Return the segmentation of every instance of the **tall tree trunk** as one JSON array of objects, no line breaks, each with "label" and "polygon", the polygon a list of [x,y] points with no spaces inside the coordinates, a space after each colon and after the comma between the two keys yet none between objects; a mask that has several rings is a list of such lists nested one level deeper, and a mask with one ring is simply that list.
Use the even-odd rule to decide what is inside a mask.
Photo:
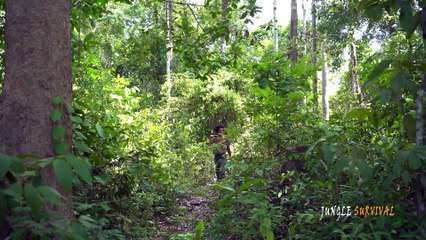
[{"label": "tall tree trunk", "polygon": [[356,49],[356,45],[353,39],[350,43],[350,63],[349,67],[350,71],[350,89],[353,94],[361,101],[362,99],[361,91],[359,81],[359,75],[357,70],[358,66],[357,53]]},{"label": "tall tree trunk", "polygon": [[274,48],[274,52],[277,52],[278,50],[278,37],[277,20],[276,16],[277,6],[277,0],[273,0],[273,30]]},{"label": "tall tree trunk", "polygon": [[325,51],[324,49],[322,54],[323,56],[323,60],[322,79],[322,104],[323,116],[325,120],[329,120],[329,106],[328,102],[327,85],[327,77],[328,73],[327,60],[327,56]]},{"label": "tall tree trunk", "polygon": [[[307,39],[307,35],[306,20],[306,15],[305,0],[302,0],[302,37],[303,39]],[[304,41],[304,50],[303,54],[307,54],[307,41]]]},{"label": "tall tree trunk", "polygon": [[[52,137],[53,125],[50,119],[50,115],[54,108],[51,100],[56,96],[63,96],[63,116],[60,123],[67,129],[64,140],[71,147],[71,125],[65,105],[71,104],[72,98],[71,46],[70,41],[70,17],[71,1],[67,0],[7,0],[6,5],[5,40],[5,76],[2,95],[0,97],[0,153],[9,155],[30,154],[36,154],[46,157],[55,156],[55,143]],[[40,173],[44,182],[61,191],[60,187],[51,168],[47,168]],[[69,197],[66,205],[60,209],[66,217],[71,217],[73,213]],[[2,227],[0,235],[8,230]]]},{"label": "tall tree trunk", "polygon": [[297,63],[297,24],[298,20],[297,11],[297,0],[291,0],[291,11],[290,30],[290,42],[291,46],[290,53],[290,59],[293,65]]},{"label": "tall tree trunk", "polygon": [[221,50],[220,48],[221,53],[224,53],[226,49],[226,37],[228,36],[229,32],[228,15],[227,11],[228,9],[229,3],[228,5],[228,0],[222,0],[222,25],[224,26],[225,30],[225,37],[224,35],[221,39]]},{"label": "tall tree trunk", "polygon": [[312,64],[314,65],[315,73],[313,77],[313,97],[314,109],[317,110],[318,106],[318,80],[316,72],[317,66],[317,36],[316,27],[317,29],[316,22],[316,0],[312,0],[312,27]]},{"label": "tall tree trunk", "polygon": [[166,36],[166,45],[167,49],[166,64],[166,80],[168,84],[168,96],[171,96],[172,85],[171,78],[172,67],[173,53],[173,45],[172,26],[172,22],[173,18],[172,11],[172,0],[167,0],[165,1],[166,13],[166,27],[167,31]]},{"label": "tall tree trunk", "polygon": [[[426,71],[424,71],[423,76],[422,82],[419,89],[418,94],[416,101],[416,146],[423,146],[424,144],[423,138],[424,134],[423,109],[424,96],[426,89]],[[416,189],[414,197],[416,208],[418,218],[422,218],[426,209],[426,203],[425,199],[426,191],[425,186],[422,184],[421,177],[424,176],[424,171],[422,167],[417,170],[416,185]],[[423,40],[424,44],[426,44],[426,0],[423,0],[422,5],[422,10],[421,14],[422,18],[421,24]]]}]

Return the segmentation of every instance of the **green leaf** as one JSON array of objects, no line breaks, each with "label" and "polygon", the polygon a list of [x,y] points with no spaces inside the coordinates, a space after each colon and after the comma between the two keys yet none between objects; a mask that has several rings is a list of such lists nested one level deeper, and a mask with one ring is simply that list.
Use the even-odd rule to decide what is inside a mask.
[{"label": "green leaf", "polygon": [[334,155],[333,151],[332,151],[330,146],[328,144],[324,144],[321,146],[321,150],[323,158],[326,162],[329,167],[332,163]]},{"label": "green leaf", "polygon": [[403,29],[407,34],[407,38],[410,38],[420,22],[420,12],[419,12],[415,15],[413,15],[413,8],[409,2],[410,1],[400,1],[401,8],[399,17],[400,19],[401,26]]},{"label": "green leaf", "polygon": [[26,183],[24,187],[25,197],[26,200],[31,209],[31,210],[34,215],[38,215],[40,213],[42,205],[42,201],[41,197],[39,193],[33,185],[29,183]]},{"label": "green leaf", "polygon": [[63,203],[61,200],[61,194],[55,189],[51,187],[47,186],[41,186],[37,187],[38,192],[42,195],[45,200],[54,204],[59,205],[63,205]]},{"label": "green leaf", "polygon": [[111,210],[111,209],[107,203],[101,203],[100,206],[105,212],[106,210],[106,212]]},{"label": "green leaf", "polygon": [[220,189],[221,189],[225,190],[229,192],[236,192],[235,189],[229,186],[219,185],[216,186]]},{"label": "green leaf", "polygon": [[395,159],[395,163],[393,168],[393,172],[396,177],[400,176],[402,170],[410,152],[406,151],[400,151]]},{"label": "green leaf", "polygon": [[56,178],[61,185],[64,189],[64,190],[68,192],[71,191],[72,187],[73,175],[70,165],[65,160],[61,159],[55,159],[53,162],[53,167],[56,177]]},{"label": "green leaf", "polygon": [[58,109],[54,109],[53,112],[52,112],[50,117],[53,122],[57,122],[62,116],[61,110],[60,112]]},{"label": "green leaf", "polygon": [[410,167],[414,170],[418,169],[421,165],[421,160],[417,154],[417,153],[413,151],[412,150],[409,154],[408,158]]},{"label": "green leaf", "polygon": [[204,222],[202,219],[198,224],[196,228],[195,238],[193,239],[197,240],[201,240],[202,238],[202,233],[204,229]]},{"label": "green leaf", "polygon": [[3,178],[9,170],[10,164],[11,166],[12,161],[11,157],[6,155],[0,154],[0,180],[4,179]]},{"label": "green leaf", "polygon": [[373,172],[373,170],[365,160],[361,160],[360,162],[359,160],[358,168],[361,174],[366,180],[370,180],[372,176]]},{"label": "green leaf", "polygon": [[81,142],[75,141],[74,140],[74,145],[78,150],[82,152],[89,153],[92,151],[87,145]]},{"label": "green leaf", "polygon": [[62,125],[56,125],[54,128],[53,132],[52,136],[53,134],[53,139],[57,141],[60,141],[64,135],[65,133],[65,127]]},{"label": "green leaf", "polygon": [[105,138],[105,134],[103,129],[101,125],[97,124],[96,125],[96,129],[98,133],[101,138]]},{"label": "green leaf", "polygon": [[82,117],[76,116],[70,116],[71,121],[75,123],[82,124],[83,122],[84,121],[80,118]]},{"label": "green leaf", "polygon": [[405,170],[404,170],[402,174],[401,174],[403,181],[406,185],[410,182],[411,178],[411,176],[409,172]]},{"label": "green leaf", "polygon": [[66,142],[62,141],[61,141],[55,144],[55,150],[56,154],[61,155],[66,155],[68,152],[68,144]]},{"label": "green leaf", "polygon": [[108,175],[104,174],[96,176],[94,176],[94,178],[95,180],[103,185],[105,185],[109,182],[110,178]]},{"label": "green leaf", "polygon": [[10,156],[12,161],[10,167],[10,171],[15,174],[19,174],[25,172],[26,169],[24,165],[23,160],[13,156]]},{"label": "green leaf", "polygon": [[61,103],[62,101],[62,96],[58,96],[54,97],[52,101],[54,105],[57,105]]},{"label": "green leaf", "polygon": [[260,227],[260,231],[263,237],[267,239],[268,240],[273,240],[274,238],[274,236],[271,227],[271,222],[270,218],[264,218],[264,219]]},{"label": "green leaf", "polygon": [[386,70],[393,61],[394,60],[383,60],[378,64],[368,76],[366,81],[364,85],[366,86],[364,87],[369,87],[376,79],[379,76]]},{"label": "green leaf", "polygon": [[337,159],[333,169],[333,173],[336,174],[340,173],[346,166],[348,166],[351,159],[350,157],[346,156],[338,158]]},{"label": "green leaf", "polygon": [[81,179],[87,183],[91,185],[93,180],[90,172],[90,164],[85,161],[82,159],[75,157],[77,156],[72,155],[68,155],[65,157],[68,162],[73,168]]},{"label": "green leaf", "polygon": [[71,224],[71,231],[73,236],[77,236],[81,238],[82,239],[90,239],[90,237],[87,231],[80,223],[73,221]]}]

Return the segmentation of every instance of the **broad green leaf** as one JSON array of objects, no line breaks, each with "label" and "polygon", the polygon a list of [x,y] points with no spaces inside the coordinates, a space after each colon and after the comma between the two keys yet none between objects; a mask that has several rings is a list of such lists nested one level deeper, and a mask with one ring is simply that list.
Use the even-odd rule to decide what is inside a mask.
[{"label": "broad green leaf", "polygon": [[53,98],[52,101],[54,105],[57,105],[61,103],[62,101],[62,96],[57,96]]},{"label": "broad green leaf", "polygon": [[378,64],[368,76],[366,81],[364,85],[366,86],[364,87],[369,87],[376,79],[378,77],[386,70],[393,61],[394,60],[383,60]]},{"label": "broad green leaf", "polygon": [[193,239],[197,240],[201,240],[203,238],[201,238],[203,230],[204,230],[204,222],[202,219],[198,224],[196,228],[195,238]]},{"label": "broad green leaf", "polygon": [[336,174],[340,173],[344,168],[348,166],[351,159],[351,158],[347,156],[345,156],[337,158],[336,162],[333,169],[333,173]]},{"label": "broad green leaf", "polygon": [[405,170],[404,170],[402,174],[401,175],[403,180],[406,185],[410,182],[411,178],[411,176],[409,172]]},{"label": "broad green leaf", "polygon": [[269,218],[265,218],[262,223],[260,227],[260,231],[263,237],[267,239],[268,240],[273,240],[274,238],[274,236],[271,227],[271,219]]},{"label": "broad green leaf", "polygon": [[64,189],[64,190],[68,192],[71,191],[72,187],[73,175],[70,165],[65,160],[61,159],[55,159],[53,162],[53,167],[56,177],[56,178],[61,185]]},{"label": "broad green leaf", "polygon": [[55,189],[51,187],[47,186],[41,186],[37,187],[38,192],[42,195],[45,200],[54,204],[59,205],[63,205],[63,203],[61,200],[61,194]]},{"label": "broad green leaf", "polygon": [[56,125],[54,128],[53,132],[52,136],[53,134],[53,139],[57,141],[60,141],[64,135],[65,133],[65,127],[62,125]]},{"label": "broad green leaf", "polygon": [[87,145],[83,143],[78,141],[74,141],[74,145],[79,151],[89,153],[92,151]]},{"label": "broad green leaf", "polygon": [[393,168],[393,172],[396,177],[400,176],[401,172],[404,167],[406,161],[410,152],[406,151],[400,151],[395,159],[395,163]]},{"label": "broad green leaf", "polygon": [[111,209],[107,203],[101,203],[100,206],[105,212],[106,210],[106,212],[111,210]]},{"label": "broad green leaf", "polygon": [[373,172],[373,170],[365,160],[361,160],[360,162],[359,160],[358,167],[361,174],[366,180],[370,180],[372,176]]},{"label": "broad green leaf", "polygon": [[400,1],[401,8],[399,17],[400,19],[401,26],[403,29],[407,34],[407,38],[410,38],[420,22],[420,12],[417,12],[416,15],[413,15],[413,8],[409,2],[410,1]]},{"label": "broad green leaf", "polygon": [[10,169],[11,172],[15,174],[19,174],[25,172],[26,169],[24,165],[23,160],[13,156],[11,156],[11,160],[12,160],[9,170]]},{"label": "broad green leaf", "polygon": [[73,221],[71,224],[71,231],[73,236],[77,236],[81,238],[82,239],[90,239],[90,237],[87,231],[80,223]]},{"label": "broad green leaf", "polygon": [[94,178],[95,180],[103,185],[105,185],[109,182],[110,178],[108,175],[104,174],[96,176],[94,176]]},{"label": "broad green leaf", "polygon": [[9,170],[9,168],[12,162],[12,158],[11,157],[6,155],[0,154],[0,182]]},{"label": "broad green leaf", "polygon": [[332,163],[334,155],[333,151],[332,151],[330,146],[328,144],[324,144],[321,146],[321,150],[323,158],[326,162],[329,167]]},{"label": "broad green leaf", "polygon": [[84,121],[80,118],[82,117],[76,116],[70,116],[70,118],[72,122],[82,124],[83,122]]},{"label": "broad green leaf", "polygon": [[97,124],[95,125],[97,126],[95,126],[98,133],[101,138],[105,138],[105,134],[103,129],[101,125]]},{"label": "broad green leaf", "polygon": [[56,154],[61,155],[66,155],[68,152],[68,144],[66,142],[62,141],[61,141],[55,144],[55,150]]},{"label": "broad green leaf", "polygon": [[39,193],[33,185],[29,183],[26,183],[24,187],[25,197],[26,200],[31,209],[31,210],[34,215],[38,215],[40,213],[42,205],[42,201],[41,197]]},{"label": "broad green leaf", "polygon": [[57,122],[60,118],[61,120],[62,115],[61,111],[57,110],[59,109],[54,109],[50,117],[53,122]]},{"label": "broad green leaf", "polygon": [[418,169],[421,165],[421,159],[420,159],[415,151],[411,151],[409,154],[408,158],[410,167],[414,170]]},{"label": "broad green leaf", "polygon": [[84,160],[73,155],[68,155],[67,154],[66,159],[68,162],[73,168],[80,178],[87,183],[91,185],[93,180],[90,172],[90,164],[89,164],[85,161]]}]

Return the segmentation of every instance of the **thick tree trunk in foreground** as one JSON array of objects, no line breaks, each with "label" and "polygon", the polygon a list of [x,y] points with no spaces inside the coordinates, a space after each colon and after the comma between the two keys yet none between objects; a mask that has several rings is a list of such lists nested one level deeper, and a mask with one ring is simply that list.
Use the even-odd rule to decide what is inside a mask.
[{"label": "thick tree trunk in foreground", "polygon": [[291,61],[293,65],[297,63],[297,24],[298,20],[297,11],[297,0],[291,0],[291,10],[290,29],[290,41],[291,45],[290,54],[290,61]]},{"label": "thick tree trunk in foreground", "polygon": [[[424,95],[426,91],[426,71],[424,71],[423,76],[422,82],[419,89],[418,94],[416,101],[416,146],[424,146],[424,138],[423,140],[424,132],[423,112],[424,102]],[[421,180],[422,175],[423,177],[424,171],[421,167],[417,170],[416,185],[416,190],[414,195],[414,199],[416,207],[417,215],[420,218],[422,218],[426,210],[426,203],[425,199],[426,195],[426,189]],[[422,10],[421,14],[422,18],[421,23],[422,34],[424,43],[426,43],[426,0],[422,2]]]},{"label": "thick tree trunk in foreground", "polygon": [[[55,155],[55,145],[52,135],[53,125],[50,118],[53,108],[52,99],[56,96],[62,96],[65,103],[71,103],[72,95],[72,82],[70,36],[70,15],[71,1],[67,0],[7,0],[6,7],[5,40],[5,77],[2,94],[0,98],[0,153],[9,155],[28,154],[36,154],[46,157]],[[60,190],[52,169],[47,169],[42,172],[42,177],[45,182],[55,188]],[[66,128],[65,141],[71,146],[71,123],[66,112],[64,112],[61,122]],[[72,210],[69,203],[61,211],[67,217],[72,217]]]}]

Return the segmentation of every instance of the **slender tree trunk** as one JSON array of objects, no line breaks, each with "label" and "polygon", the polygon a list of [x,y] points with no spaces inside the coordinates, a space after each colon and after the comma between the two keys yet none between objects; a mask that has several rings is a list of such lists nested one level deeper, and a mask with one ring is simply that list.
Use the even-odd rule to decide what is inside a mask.
[{"label": "slender tree trunk", "polygon": [[312,27],[312,64],[314,65],[315,73],[313,77],[313,97],[314,109],[317,110],[318,106],[318,80],[316,72],[317,66],[317,42],[316,21],[316,0],[312,0]]},{"label": "slender tree trunk", "polygon": [[172,11],[172,0],[166,0],[165,4],[166,10],[166,30],[167,28],[166,39],[167,54],[166,65],[166,80],[168,84],[168,96],[171,96],[172,83],[171,80],[172,67],[173,53],[173,45],[172,26],[172,22],[173,18]]},{"label": "slender tree trunk", "polygon": [[328,102],[327,85],[328,66],[327,65],[327,56],[325,50],[323,50],[323,60],[322,79],[322,104],[323,116],[325,120],[329,120],[329,106]]},{"label": "slender tree trunk", "polygon": [[227,11],[228,9],[229,3],[228,5],[228,0],[222,0],[222,23],[224,27],[226,32],[225,33],[225,37],[224,35],[221,39],[221,50],[220,48],[221,53],[224,53],[226,49],[226,36],[228,36],[229,32],[228,15]]},{"label": "slender tree trunk", "polygon": [[[306,15],[305,0],[302,0],[302,38],[305,39],[306,39],[307,35],[306,20]],[[307,54],[307,41],[304,41],[304,50],[303,54]]]},{"label": "slender tree trunk", "polygon": [[274,23],[273,30],[274,48],[274,52],[277,52],[278,50],[278,37],[277,20],[276,16],[277,6],[277,0],[273,0],[273,25]]},{"label": "slender tree trunk", "polygon": [[362,97],[361,92],[359,81],[359,75],[357,70],[358,66],[357,53],[356,49],[356,45],[353,40],[350,44],[350,89],[353,94],[360,100],[362,101]]},{"label": "slender tree trunk", "polygon": [[[2,95],[0,97],[0,153],[9,155],[30,154],[37,154],[47,158],[55,155],[55,143],[52,137],[53,124],[50,119],[50,115],[54,108],[51,100],[56,96],[63,96],[63,104],[61,124],[65,126],[66,132],[64,140],[71,147],[71,125],[65,105],[71,103],[72,97],[71,47],[70,40],[70,17],[71,1],[67,0],[7,0],[6,5],[5,40],[5,76]],[[44,182],[61,191],[60,187],[56,180],[53,170],[49,168],[42,171],[41,175]],[[73,214],[70,197],[66,205],[59,210],[69,219]],[[0,232],[1,240],[7,233],[7,227],[2,226]]]},{"label": "slender tree trunk", "polygon": [[293,65],[297,63],[297,24],[298,20],[297,11],[297,0],[291,0],[291,11],[290,30],[290,41],[291,45],[290,54],[290,59]]}]

